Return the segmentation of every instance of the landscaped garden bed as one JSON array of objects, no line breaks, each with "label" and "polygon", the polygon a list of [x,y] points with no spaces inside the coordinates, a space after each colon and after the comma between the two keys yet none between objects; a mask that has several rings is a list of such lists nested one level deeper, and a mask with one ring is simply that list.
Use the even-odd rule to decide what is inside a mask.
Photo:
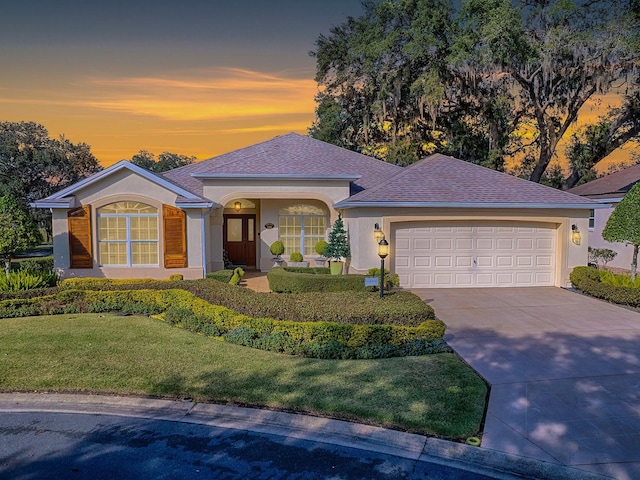
[{"label": "landscaped garden bed", "polygon": [[[442,322],[433,318],[433,310],[410,292],[394,292],[382,301],[374,294],[366,292],[320,293],[293,295],[260,294],[212,280],[173,281],[88,279],[73,279],[61,282],[59,287],[47,291],[48,295],[0,301],[0,317],[14,317],[49,314],[101,312],[121,312],[154,315],[175,325],[200,333],[221,338],[228,342],[261,349],[319,358],[377,358],[434,353],[449,350],[443,340],[445,327]],[[238,311],[225,305],[239,306]]]},{"label": "landscaped garden bed", "polygon": [[628,275],[617,275],[605,270],[598,270],[593,267],[575,267],[570,275],[570,279],[573,285],[579,290],[588,295],[618,304],[625,305],[637,308],[640,307],[640,285],[633,285]]}]

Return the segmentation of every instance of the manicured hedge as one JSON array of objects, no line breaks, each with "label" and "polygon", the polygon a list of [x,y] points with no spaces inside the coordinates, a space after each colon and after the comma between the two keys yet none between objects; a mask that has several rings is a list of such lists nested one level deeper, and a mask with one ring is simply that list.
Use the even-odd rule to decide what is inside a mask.
[{"label": "manicured hedge", "polygon": [[438,320],[428,320],[416,327],[403,327],[388,325],[359,325],[328,322],[299,322],[246,316],[226,307],[211,304],[187,291],[179,289],[153,290],[118,290],[104,291],[67,289],[52,295],[27,299],[4,300],[0,302],[0,317],[11,317],[62,313],[120,311],[130,313],[159,314],[159,318],[186,329],[207,335],[220,336],[226,341],[255,348],[320,358],[380,358],[407,355],[419,355],[447,350],[446,344],[442,340],[445,330],[445,324]]},{"label": "manicured hedge", "polygon": [[206,278],[215,280],[224,283],[229,283],[235,271],[231,269],[226,269],[224,270],[220,270],[213,272],[207,273]]},{"label": "manicured hedge", "polygon": [[640,289],[631,287],[625,287],[609,285],[601,282],[600,273],[597,269],[590,267],[577,267],[570,273],[570,280],[575,287],[588,295],[615,303],[625,305],[636,307],[640,307]]},{"label": "manicured hedge", "polygon": [[276,267],[271,269],[267,276],[270,290],[279,293],[335,292],[353,291],[360,292],[365,291],[364,280],[364,275],[330,275],[329,268],[286,268]]},{"label": "manicured hedge", "polygon": [[328,321],[352,324],[386,324],[402,326],[416,326],[427,320],[435,318],[433,309],[413,293],[405,291],[394,291],[387,294],[381,301],[376,294],[367,292],[317,292],[289,295],[277,295],[270,293],[258,292],[208,279],[174,282],[159,280],[113,280],[101,278],[64,279],[60,284],[60,289],[121,290],[154,289],[159,290],[176,288],[186,290],[214,305],[221,305],[253,317],[266,317],[284,320],[305,321]]}]

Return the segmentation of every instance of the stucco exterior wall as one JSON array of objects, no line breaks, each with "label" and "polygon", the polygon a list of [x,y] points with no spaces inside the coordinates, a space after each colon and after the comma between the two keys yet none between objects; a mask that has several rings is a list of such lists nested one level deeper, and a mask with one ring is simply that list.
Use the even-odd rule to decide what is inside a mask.
[{"label": "stucco exterior wall", "polygon": [[152,206],[158,209],[158,231],[162,232],[162,204],[175,205],[176,194],[130,171],[121,170],[75,193],[75,206],[91,205],[91,213],[93,269],[70,269],[70,263],[67,216],[67,209],[53,209],[54,267],[65,277],[151,278],[165,279],[174,274],[182,274],[185,279],[202,278],[204,274],[203,251],[203,226],[201,209],[186,209],[187,267],[166,269],[163,265],[163,254],[164,248],[162,233],[159,238],[159,266],[103,267],[98,264],[98,251],[97,210],[101,207],[117,201],[138,201]]},{"label": "stucco exterior wall", "polygon": [[[256,209],[243,209],[238,212],[232,209],[216,209],[209,217],[209,230],[207,248],[209,255],[208,271],[214,271],[224,268],[222,255],[223,243],[223,214],[256,214],[256,268],[261,271],[269,271],[273,265],[273,256],[270,252],[270,245],[279,238],[279,210],[295,204],[308,204],[322,208],[328,212],[327,221],[327,236],[333,222],[337,217],[337,212],[329,205],[323,201],[307,197],[309,195],[298,192],[288,192],[283,198],[264,198],[260,199],[249,195],[230,195],[226,197],[225,203],[240,198],[246,198],[256,205]],[[286,260],[291,252],[286,252],[282,257]],[[313,258],[304,258],[308,261],[313,265]],[[267,224],[272,224],[274,228],[266,228]]]},{"label": "stucco exterior wall", "polygon": [[[587,265],[588,225],[588,210],[493,209],[473,209],[387,208],[381,209],[363,208],[345,209],[343,216],[348,229],[352,254],[349,273],[365,273],[370,268],[379,267],[381,261],[377,255],[377,246],[373,234],[375,222],[379,224],[390,244],[390,254],[387,258],[385,267],[394,272],[394,242],[393,233],[398,225],[408,222],[447,221],[530,221],[555,224],[557,228],[556,269],[555,282],[557,286],[570,286],[569,275],[574,266]],[[580,245],[575,245],[571,240],[571,228],[573,224],[577,225],[582,237]]]},{"label": "stucco exterior wall", "polygon": [[594,228],[590,229],[589,238],[589,246],[596,248],[607,248],[616,251],[617,255],[612,261],[607,264],[607,267],[621,268],[629,271],[632,262],[633,246],[617,242],[607,242],[602,237],[602,232],[606,225],[608,219],[618,203],[613,203],[610,208],[596,209],[594,213]]}]

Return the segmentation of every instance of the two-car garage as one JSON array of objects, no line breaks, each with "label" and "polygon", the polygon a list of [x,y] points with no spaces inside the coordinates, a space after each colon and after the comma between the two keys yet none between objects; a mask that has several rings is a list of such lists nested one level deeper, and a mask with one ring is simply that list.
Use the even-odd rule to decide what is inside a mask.
[{"label": "two-car garage", "polygon": [[399,275],[401,286],[412,288],[551,286],[555,285],[557,239],[557,224],[533,222],[458,221],[454,222],[439,221],[435,222],[398,223],[393,230],[393,236],[395,272]]}]

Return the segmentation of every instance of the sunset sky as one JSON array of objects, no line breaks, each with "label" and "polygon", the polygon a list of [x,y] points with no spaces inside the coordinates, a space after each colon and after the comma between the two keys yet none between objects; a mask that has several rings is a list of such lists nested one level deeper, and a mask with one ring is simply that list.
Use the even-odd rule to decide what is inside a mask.
[{"label": "sunset sky", "polygon": [[[306,133],[314,118],[315,60],[308,54],[320,34],[327,34],[332,26],[364,13],[359,0],[5,0],[3,5],[0,47],[0,120],[37,122],[43,124],[53,137],[63,134],[74,143],[89,143],[95,156],[106,166],[145,149],[157,154],[166,151],[195,156],[200,160],[255,143],[291,131]],[[610,96],[585,108],[582,120],[596,120],[601,106],[618,103],[618,98]],[[615,154],[614,159],[619,161],[629,157],[628,151]]]},{"label": "sunset sky", "polygon": [[314,118],[315,60],[308,55],[319,35],[345,20],[348,15],[359,16],[362,12],[360,0],[184,0],[180,1],[158,0],[7,0],[3,5],[0,41],[0,120],[35,121],[44,125],[52,136],[63,134],[74,143],[89,143],[95,156],[106,166],[145,149],[157,154],[166,150],[203,159],[292,131],[305,133]]}]

